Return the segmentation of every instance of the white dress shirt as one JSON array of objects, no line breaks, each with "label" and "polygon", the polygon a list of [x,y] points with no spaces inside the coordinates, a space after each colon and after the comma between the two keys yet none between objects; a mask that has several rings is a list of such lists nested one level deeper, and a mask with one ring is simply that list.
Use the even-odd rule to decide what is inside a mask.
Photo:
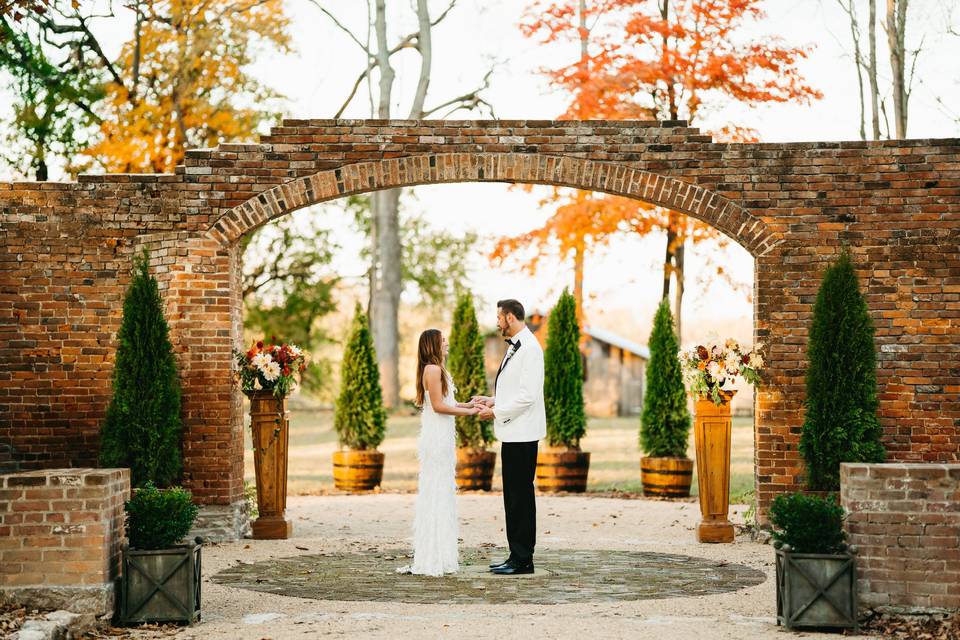
[{"label": "white dress shirt", "polygon": [[496,437],[503,442],[528,442],[540,440],[546,436],[546,421],[543,391],[544,377],[544,361],[542,348],[533,333],[525,327],[510,340],[521,344],[518,348],[509,347],[502,362],[495,386],[494,427]]}]

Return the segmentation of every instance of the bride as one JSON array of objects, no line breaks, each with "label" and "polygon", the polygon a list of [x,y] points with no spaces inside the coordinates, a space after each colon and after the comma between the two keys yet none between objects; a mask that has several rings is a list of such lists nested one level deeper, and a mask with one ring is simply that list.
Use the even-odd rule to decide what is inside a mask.
[{"label": "bride", "polygon": [[417,405],[422,407],[421,429],[418,441],[419,474],[414,523],[414,557],[412,565],[399,568],[396,572],[433,576],[440,576],[458,571],[458,528],[455,471],[456,464],[455,425],[454,417],[476,415],[480,409],[471,403],[457,403],[454,398],[455,387],[443,364],[449,345],[439,330],[429,329],[422,333],[419,340],[417,376]]}]

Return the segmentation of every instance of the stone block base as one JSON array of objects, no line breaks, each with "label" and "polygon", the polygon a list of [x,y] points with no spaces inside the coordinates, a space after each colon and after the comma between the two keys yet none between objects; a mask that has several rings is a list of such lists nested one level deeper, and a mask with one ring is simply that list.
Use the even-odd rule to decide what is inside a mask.
[{"label": "stone block base", "polygon": [[249,536],[251,529],[247,503],[244,499],[229,505],[202,505],[193,528],[189,534],[188,540],[198,536],[209,542],[226,542],[235,541]]}]

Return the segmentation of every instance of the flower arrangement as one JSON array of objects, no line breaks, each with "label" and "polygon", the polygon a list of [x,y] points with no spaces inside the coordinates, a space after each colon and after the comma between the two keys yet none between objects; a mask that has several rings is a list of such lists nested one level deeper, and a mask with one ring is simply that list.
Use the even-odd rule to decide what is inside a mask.
[{"label": "flower arrangement", "polygon": [[760,352],[762,345],[758,343],[752,350],[746,351],[733,339],[727,339],[723,345],[718,344],[698,345],[694,348],[686,351],[681,351],[679,355],[684,372],[684,376],[689,390],[696,395],[710,398],[717,405],[723,404],[724,400],[721,393],[725,384],[738,376],[742,377],[748,384],[757,385],[760,381],[759,371],[765,366]]},{"label": "flower arrangement", "polygon": [[248,351],[242,352],[235,349],[234,354],[237,366],[236,376],[244,392],[260,390],[272,391],[277,398],[286,397],[296,385],[294,374],[303,372],[306,367],[306,355],[297,345],[277,344],[274,336],[271,343],[266,343],[262,340],[255,342]]}]

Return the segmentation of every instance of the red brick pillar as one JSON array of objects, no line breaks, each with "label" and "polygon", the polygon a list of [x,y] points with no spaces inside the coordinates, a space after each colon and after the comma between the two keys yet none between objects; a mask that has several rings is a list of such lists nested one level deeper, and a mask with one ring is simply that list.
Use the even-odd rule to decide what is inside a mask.
[{"label": "red brick pillar", "polygon": [[118,576],[121,548],[125,538],[123,505],[130,492],[129,469],[49,469],[0,476],[0,602],[15,602],[29,607],[61,609],[98,615],[112,613],[114,605],[114,579]]},{"label": "red brick pillar", "polygon": [[151,265],[161,286],[182,388],[183,442],[183,483],[201,507],[196,528],[190,533],[215,541],[238,539],[250,527],[243,492],[243,430],[242,395],[233,378],[232,348],[240,343],[242,327],[239,248],[225,247],[210,238],[196,237],[172,243],[161,235],[143,242],[150,248]]},{"label": "red brick pillar", "polygon": [[848,514],[845,525],[850,543],[858,547],[858,584],[861,606],[878,609],[931,611],[960,610],[960,464],[910,463],[875,464],[845,463],[841,465],[841,501]]}]

